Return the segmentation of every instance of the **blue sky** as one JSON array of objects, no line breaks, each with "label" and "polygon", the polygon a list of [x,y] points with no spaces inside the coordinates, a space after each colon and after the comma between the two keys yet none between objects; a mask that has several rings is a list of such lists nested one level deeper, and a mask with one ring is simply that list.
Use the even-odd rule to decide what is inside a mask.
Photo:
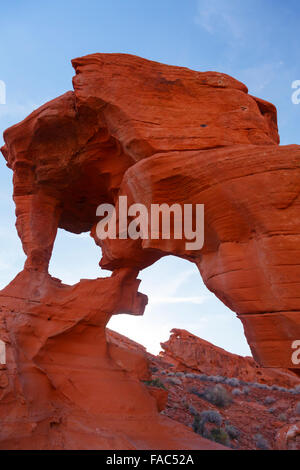
[{"label": "blue sky", "polygon": [[[11,2],[1,2],[0,19],[0,79],[7,84],[7,103],[0,105],[0,144],[4,129],[22,119],[36,107],[72,88],[71,79],[74,72],[69,62],[72,58],[95,52],[121,52],[134,54],[165,63],[184,66],[203,71],[214,70],[229,74],[247,84],[250,93],[272,102],[277,106],[281,139],[281,144],[300,143],[299,129],[300,107],[291,102],[292,82],[300,79],[299,15],[300,7],[298,0],[198,0],[55,0],[42,2],[35,0],[15,0]],[[166,340],[171,327],[184,328],[230,351],[244,355],[250,353],[240,323],[232,313],[205,288],[195,267],[188,262],[168,256],[140,274],[142,282],[140,290],[150,296],[150,303],[144,316],[139,318],[122,315],[113,319],[109,326],[144,344],[152,351],[158,352],[160,341]],[[75,283],[81,278],[92,278],[102,275],[97,265],[101,254],[87,235],[75,236],[59,230],[51,263],[51,273],[66,282]],[[4,159],[0,159],[0,287],[4,287],[22,268],[24,261],[21,245],[15,231],[14,207],[11,200],[12,186],[12,173],[6,168]]]}]

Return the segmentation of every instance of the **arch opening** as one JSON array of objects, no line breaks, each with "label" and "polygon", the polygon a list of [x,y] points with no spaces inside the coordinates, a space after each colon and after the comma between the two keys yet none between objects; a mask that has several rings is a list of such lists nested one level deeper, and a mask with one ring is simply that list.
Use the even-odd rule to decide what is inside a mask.
[{"label": "arch opening", "polygon": [[95,279],[101,277],[107,277],[111,275],[111,272],[100,268],[98,263],[101,257],[101,250],[94,242],[88,232],[80,234],[74,234],[62,229],[58,229],[49,266],[49,273],[54,277],[59,278],[62,282],[70,285],[74,285],[82,279]]},{"label": "arch opening", "polygon": [[168,339],[171,329],[175,328],[188,330],[189,332],[230,352],[244,356],[251,355],[250,349],[244,335],[242,324],[232,311],[228,308],[212,293],[205,286],[195,265],[186,260],[173,256],[165,256],[149,267],[140,272],[138,278],[142,280],[139,291],[148,296],[148,303],[143,316],[137,317],[124,314],[113,316],[108,324],[108,328],[116,331],[145,346],[150,353],[157,354],[161,350],[160,343]]}]

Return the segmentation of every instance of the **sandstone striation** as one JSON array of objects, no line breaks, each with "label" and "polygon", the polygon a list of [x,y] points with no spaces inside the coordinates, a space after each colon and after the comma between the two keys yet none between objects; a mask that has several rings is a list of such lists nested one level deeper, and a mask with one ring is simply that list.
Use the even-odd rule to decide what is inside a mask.
[{"label": "sandstone striation", "polygon": [[279,430],[276,436],[276,450],[300,450],[300,422],[292,424],[288,424]]},{"label": "sandstone striation", "polygon": [[[291,344],[300,338],[300,249],[299,195],[300,191],[300,147],[296,145],[280,147],[275,106],[249,95],[246,86],[229,76],[215,72],[200,72],[161,64],[125,54],[94,54],[71,61],[76,73],[73,79],[74,89],[40,107],[21,122],[5,131],[2,152],[13,175],[17,230],[27,257],[24,269],[1,293],[0,338],[7,344],[7,363],[0,382],[6,384],[0,403],[0,416],[5,418],[0,433],[0,446],[14,448],[193,448],[213,445],[181,428],[157,413],[163,399],[150,393],[139,380],[147,375],[142,350],[137,354],[106,339],[105,328],[110,316],[120,313],[143,314],[147,298],[138,292],[138,272],[163,256],[171,254],[180,256],[196,264],[208,288],[238,315],[242,322],[255,360],[265,367],[300,368],[291,361]],[[118,204],[119,195],[126,195],[130,203],[143,203],[147,208],[153,203],[201,203],[205,205],[205,243],[202,250],[186,251],[185,240],[97,240],[95,229],[98,219],[95,209],[102,203]],[[112,271],[112,278],[83,281],[74,286],[67,286],[49,276],[48,267],[58,227],[74,233],[90,232],[102,250],[101,266]]]},{"label": "sandstone striation", "polygon": [[162,398],[148,390],[142,379],[147,379],[149,375],[147,362],[141,353],[107,341],[105,327],[111,315],[126,311],[133,314],[142,313],[146,298],[137,292],[138,282],[127,269],[122,269],[111,277],[94,280],[83,280],[74,286],[67,286],[50,277],[47,273],[25,269],[12,283],[1,292],[0,333],[6,344],[7,363],[0,371],[0,421],[0,449],[182,449],[214,449],[222,448],[195,435],[188,429],[159,414]]},{"label": "sandstone striation", "polygon": [[[161,397],[159,404],[163,415],[192,428],[197,417],[206,414],[218,419],[212,423],[206,423],[206,431],[217,428],[221,432],[218,437],[228,446],[234,449],[247,450],[257,450],[263,447],[272,450],[300,449],[299,415],[300,411],[300,379],[294,374],[285,370],[260,368],[250,357],[242,357],[228,352],[184,330],[173,329],[168,341],[162,344],[163,351],[157,356],[146,353],[150,376],[145,383],[151,392],[155,390],[157,398]],[[141,353],[141,346],[113,332],[114,342],[122,347],[125,343],[129,349]],[[217,403],[212,399],[216,393],[219,399]],[[216,390],[221,390],[220,396]],[[207,394],[207,390],[214,391]]]},{"label": "sandstone striation", "polygon": [[161,344],[163,351],[159,354],[163,360],[174,365],[176,371],[182,371],[199,372],[211,376],[224,376],[228,378],[236,378],[243,381],[250,382],[255,382],[270,385],[277,385],[282,387],[291,388],[300,385],[299,377],[295,374],[285,369],[267,368],[262,368],[250,357],[244,357],[231,353],[208,342],[184,330],[172,329],[170,337],[168,341]]}]

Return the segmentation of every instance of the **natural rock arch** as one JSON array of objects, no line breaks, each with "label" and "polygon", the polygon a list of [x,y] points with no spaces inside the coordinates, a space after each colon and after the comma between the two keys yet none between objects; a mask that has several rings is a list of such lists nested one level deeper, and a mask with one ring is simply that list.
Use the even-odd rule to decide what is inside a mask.
[{"label": "natural rock arch", "polygon": [[[96,381],[103,386],[103,396],[110,399],[110,391],[119,389],[121,373],[108,355],[104,329],[111,315],[124,312],[142,315],[147,299],[138,292],[137,272],[166,254],[175,254],[196,263],[207,287],[239,315],[255,359],[263,365],[291,368],[291,343],[300,337],[300,252],[299,248],[300,234],[299,200],[300,188],[300,147],[296,145],[279,147],[275,106],[249,95],[246,86],[226,75],[214,72],[197,72],[184,68],[163,65],[133,56],[117,54],[95,54],[72,61],[76,74],[73,80],[74,89],[37,109],[23,121],[4,133],[5,145],[1,150],[14,174],[14,200],[16,205],[17,227],[27,258],[24,270],[2,293],[2,333],[10,336],[11,366],[22,379],[22,393],[29,409],[54,416],[50,403],[54,394],[59,417],[66,406],[62,397],[91,414],[104,416],[109,404],[92,395],[89,405],[85,404],[86,395]],[[63,285],[48,275],[48,266],[58,226],[77,234],[89,230],[95,235],[96,209],[101,202],[117,203],[118,195],[127,195],[130,202],[155,203],[205,203],[205,246],[200,252],[186,252],[183,240],[107,240],[101,243],[103,255],[100,265],[114,272],[111,278],[82,282],[72,287]],[[126,381],[123,375],[124,390],[116,395],[112,406],[119,413],[140,416],[147,411],[154,416],[149,399],[133,379]],[[80,374],[84,357],[88,357],[98,372]],[[137,398],[133,408],[125,400],[131,395]],[[129,446],[126,440],[120,445]]]}]

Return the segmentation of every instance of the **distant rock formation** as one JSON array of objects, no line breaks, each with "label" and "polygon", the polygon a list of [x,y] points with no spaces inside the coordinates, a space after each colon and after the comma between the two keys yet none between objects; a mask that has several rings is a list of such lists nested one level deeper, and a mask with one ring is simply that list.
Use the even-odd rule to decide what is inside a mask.
[{"label": "distant rock formation", "polygon": [[[158,356],[147,353],[142,346],[117,333],[108,330],[107,335],[109,342],[113,341],[115,346],[134,351],[146,361],[148,370],[146,382],[149,391],[156,397],[159,408],[163,413],[179,423],[192,427],[196,416],[209,413],[212,418],[218,418],[219,428],[227,445],[234,449],[249,450],[259,449],[263,446],[275,450],[300,449],[300,380],[297,375],[286,370],[261,368],[252,358],[239,356],[228,352],[184,330],[173,329],[169,340],[161,344],[163,349]],[[221,389],[228,402],[224,405],[211,401],[205,390]],[[210,427],[216,429],[216,421]]]},{"label": "distant rock formation", "polygon": [[257,382],[263,384],[273,385],[275,384],[283,387],[292,388],[300,384],[300,380],[298,376],[288,370],[272,368],[262,368],[250,357],[243,357],[226,351],[192,334],[185,330],[173,329],[170,337],[168,341],[161,344],[163,351],[159,354],[162,359],[173,364],[177,370],[194,371],[211,376],[217,376],[234,377],[249,382]]},{"label": "distant rock formation", "polygon": [[[76,74],[73,80],[74,89],[40,107],[20,123],[5,131],[2,152],[13,172],[17,228],[27,258],[24,269],[1,293],[0,337],[6,344],[7,365],[1,369],[2,382],[0,446],[4,448],[195,448],[216,446],[158,414],[157,400],[138,379],[145,372],[141,355],[134,358],[113,343],[107,344],[105,327],[111,316],[119,313],[142,314],[148,299],[138,292],[138,272],[163,256],[173,254],[189,260],[197,265],[207,287],[238,315],[242,322],[255,359],[262,365],[291,368],[292,342],[300,339],[300,249],[299,195],[300,191],[300,146],[279,147],[275,106],[248,94],[246,86],[229,76],[215,72],[197,72],[185,68],[168,66],[129,55],[115,54],[93,54],[72,61]],[[153,203],[201,203],[205,205],[205,244],[201,251],[186,251],[185,240],[98,240],[95,236],[97,206],[102,203],[118,204],[119,195],[126,195],[130,203],[139,202],[148,207]],[[76,233],[90,231],[104,253],[100,265],[114,272],[110,278],[84,281],[68,287],[48,274],[48,267],[58,227]]]}]

